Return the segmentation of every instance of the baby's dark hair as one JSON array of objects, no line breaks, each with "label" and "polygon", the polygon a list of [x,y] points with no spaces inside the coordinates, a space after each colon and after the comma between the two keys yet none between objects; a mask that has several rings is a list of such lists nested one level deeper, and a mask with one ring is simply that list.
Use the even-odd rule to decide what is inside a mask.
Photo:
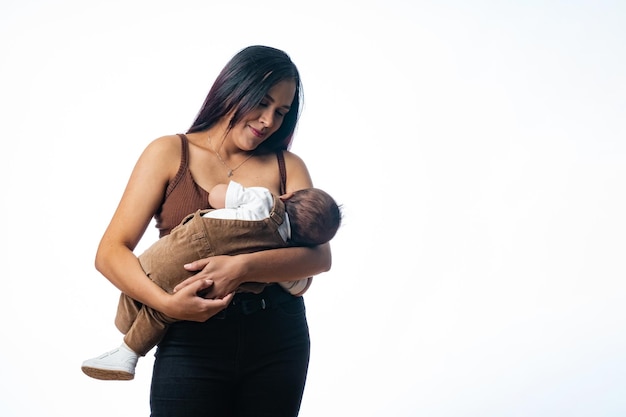
[{"label": "baby's dark hair", "polygon": [[285,209],[288,215],[291,228],[291,237],[289,241],[292,245],[307,246],[313,246],[325,243],[331,240],[335,235],[341,223],[341,210],[333,198],[323,190],[315,188],[309,188],[300,190],[294,192],[292,196],[285,201]]}]

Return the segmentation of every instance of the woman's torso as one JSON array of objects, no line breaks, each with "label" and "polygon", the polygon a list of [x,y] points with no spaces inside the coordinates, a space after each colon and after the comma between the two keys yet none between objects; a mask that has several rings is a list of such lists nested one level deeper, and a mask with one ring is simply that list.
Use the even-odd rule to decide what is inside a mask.
[{"label": "woman's torso", "polygon": [[[176,174],[167,187],[161,207],[155,215],[156,225],[160,237],[167,235],[175,227],[189,214],[201,209],[209,208],[208,197],[208,189],[219,182],[228,182],[229,178],[226,175],[226,170],[219,166],[208,167],[199,151],[194,153],[193,145],[187,135],[179,134],[181,142],[181,154],[180,165]],[[269,173],[255,179],[260,182],[254,185],[253,178],[233,178],[247,186],[258,185],[266,187],[276,194],[283,194],[286,181],[286,173],[280,167],[280,159],[273,155],[257,156],[256,161],[251,161],[251,165],[272,164],[274,169],[263,169]]]}]

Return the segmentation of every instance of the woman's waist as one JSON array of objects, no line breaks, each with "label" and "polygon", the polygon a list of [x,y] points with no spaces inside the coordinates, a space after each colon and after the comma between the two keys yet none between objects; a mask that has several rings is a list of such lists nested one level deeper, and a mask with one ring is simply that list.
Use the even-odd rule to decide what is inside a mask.
[{"label": "woman's waist", "polygon": [[238,292],[234,295],[233,299],[227,308],[222,312],[239,312],[244,314],[251,314],[260,310],[272,309],[279,305],[293,300],[294,296],[290,294],[277,284],[269,284],[264,287],[263,291],[258,293],[254,292]]}]

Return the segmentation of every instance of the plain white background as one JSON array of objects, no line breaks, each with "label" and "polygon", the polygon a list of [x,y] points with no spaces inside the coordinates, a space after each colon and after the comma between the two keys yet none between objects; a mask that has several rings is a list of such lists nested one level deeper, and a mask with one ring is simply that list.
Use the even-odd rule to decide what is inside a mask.
[{"label": "plain white background", "polygon": [[[95,381],[80,373],[80,362],[118,344],[121,337],[113,325],[118,291],[92,267],[96,246],[116,206],[134,162],[148,142],[159,136],[187,130],[217,73],[235,52],[253,43],[285,49],[299,67],[304,82],[305,108],[292,150],[306,160],[316,185],[327,190],[344,206],[344,225],[333,242],[334,269],[318,277],[306,297],[312,340],[312,360],[301,416],[545,417],[622,416],[626,414],[625,192],[626,168],[626,6],[620,1],[310,1],[70,1],[3,0],[0,4],[0,112],[2,200],[2,342],[0,346],[0,414],[4,416],[147,416],[152,354],[140,361],[137,378],[130,382]],[[140,247],[157,239],[151,227]]]}]

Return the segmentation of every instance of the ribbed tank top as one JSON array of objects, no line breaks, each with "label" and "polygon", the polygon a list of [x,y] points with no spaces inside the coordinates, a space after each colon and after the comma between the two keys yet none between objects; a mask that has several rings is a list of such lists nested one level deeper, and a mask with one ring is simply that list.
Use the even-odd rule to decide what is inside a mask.
[{"label": "ribbed tank top", "polygon": [[[162,237],[170,233],[172,229],[178,225],[187,215],[201,209],[209,208],[208,197],[208,191],[200,187],[193,178],[189,166],[189,149],[188,138],[183,134],[177,134],[181,139],[182,152],[180,166],[175,178],[171,181],[166,190],[163,202],[159,210],[154,217],[156,221],[156,227],[159,231],[159,237]],[[285,194],[286,178],[286,171],[284,161],[284,157],[282,151],[277,151],[278,164],[281,180],[281,194]]]}]

